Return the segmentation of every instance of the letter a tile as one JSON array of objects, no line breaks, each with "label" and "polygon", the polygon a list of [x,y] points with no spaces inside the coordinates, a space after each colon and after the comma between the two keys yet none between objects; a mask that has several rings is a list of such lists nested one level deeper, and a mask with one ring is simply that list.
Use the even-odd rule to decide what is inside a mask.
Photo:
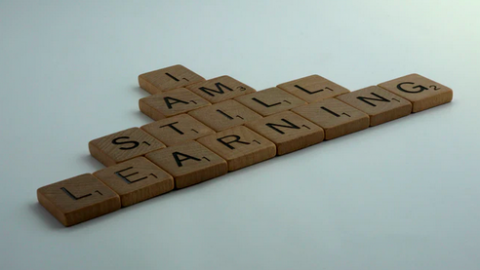
[{"label": "letter a tile", "polygon": [[89,149],[92,156],[94,157],[106,166],[110,166],[133,158],[138,157],[159,149],[165,148],[165,145],[144,131],[138,128],[132,128],[112,134],[93,140],[89,142]]},{"label": "letter a tile", "polygon": [[395,119],[409,115],[412,109],[412,104],[407,100],[377,86],[372,86],[343,95],[336,97],[340,100],[366,113],[370,116],[370,126],[376,126]]},{"label": "letter a tile", "polygon": [[296,96],[310,103],[311,103],[335,97],[349,92],[349,90],[341,86],[318,75],[313,75],[306,77],[278,85],[277,87],[283,90],[287,91]]},{"label": "letter a tile", "polygon": [[292,111],[307,119],[323,128],[325,132],[325,139],[328,140],[368,128],[370,123],[369,116],[363,112],[345,103],[334,98],[332,98],[293,109]]},{"label": "letter a tile", "polygon": [[173,176],[175,180],[175,185],[177,189],[184,188],[228,173],[228,169],[226,161],[210,150],[197,142],[191,142],[186,144],[171,146],[164,149],[147,154],[146,157],[158,166],[165,170]]},{"label": "letter a tile", "polygon": [[154,95],[140,99],[139,104],[140,110],[146,115],[155,120],[158,120],[173,116],[203,107],[210,105],[209,102],[185,88],[178,89],[167,92]]},{"label": "letter a tile", "polygon": [[71,226],[120,209],[121,205],[119,196],[99,180],[91,174],[84,174],[42,187],[37,190],[37,197],[40,204],[44,207],[58,220],[65,226]]},{"label": "letter a tile", "polygon": [[256,92],[256,90],[247,85],[240,82],[228,76],[222,76],[216,78],[194,84],[187,87],[188,89],[202,97],[212,103],[217,103],[226,100],[234,98],[240,96]]},{"label": "letter a tile", "polygon": [[168,146],[180,144],[192,141],[205,136],[216,133],[213,130],[189,115],[185,114],[181,114],[176,116],[164,119],[143,126],[140,128],[164,143]]},{"label": "letter a tile", "polygon": [[323,129],[302,117],[290,111],[286,111],[266,117],[266,118],[247,123],[246,126],[256,132],[265,137],[276,144],[277,148],[277,155],[282,155],[322,142],[324,138],[324,133]]},{"label": "letter a tile", "polygon": [[451,101],[453,97],[453,90],[443,85],[417,74],[412,74],[377,85],[387,90],[412,102],[413,106],[412,112],[419,112]]},{"label": "letter a tile", "polygon": [[306,104],[306,102],[278,88],[273,87],[268,89],[264,90],[251,94],[235,98],[235,100],[239,102],[253,110],[263,116],[267,116],[284,111]]},{"label": "letter a tile", "polygon": [[200,81],[204,81],[205,79],[187,68],[181,65],[177,65],[149,72],[139,75],[138,79],[140,87],[145,90],[152,94],[155,94],[183,87]]},{"label": "letter a tile", "polygon": [[174,182],[173,177],[143,157],[139,157],[107,168],[95,172],[94,175],[96,177],[118,194],[120,195],[122,206],[123,207],[135,204],[170,191],[174,189]]},{"label": "letter a tile", "polygon": [[276,155],[276,149],[275,144],[251,130],[243,126],[239,126],[219,133],[198,139],[198,141],[222,157],[227,160],[229,171],[237,170],[271,158]]}]

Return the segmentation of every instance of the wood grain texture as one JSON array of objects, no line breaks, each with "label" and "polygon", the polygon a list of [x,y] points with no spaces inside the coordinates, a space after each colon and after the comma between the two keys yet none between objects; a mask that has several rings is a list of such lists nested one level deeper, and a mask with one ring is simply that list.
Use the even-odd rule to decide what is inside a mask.
[{"label": "wood grain texture", "polygon": [[191,116],[187,114],[181,114],[179,115],[164,119],[142,126],[141,129],[145,131],[168,146],[186,143],[193,141],[204,136],[210,135],[216,132]]},{"label": "wood grain texture", "polygon": [[146,200],[168,192],[174,189],[174,181],[173,177],[143,157],[139,157],[125,162],[97,171],[93,175],[100,180],[120,196],[122,207],[129,206]]},{"label": "wood grain texture", "polygon": [[450,88],[417,74],[412,74],[379,84],[378,86],[383,88],[410,101],[413,105],[412,112],[418,112],[443,104],[450,102],[453,98],[453,92]]},{"label": "wood grain texture", "polygon": [[181,65],[172,66],[149,72],[139,75],[138,79],[140,87],[145,90],[152,94],[155,94],[179,88],[195,83],[206,80],[204,78],[185,67]]},{"label": "wood grain texture", "polygon": [[146,157],[158,166],[165,170],[173,176],[175,180],[175,187],[178,189],[187,187],[225,174],[229,171],[228,170],[226,161],[210,150],[197,142],[191,142],[186,144],[171,146],[164,149],[147,154]]},{"label": "wood grain texture", "polygon": [[276,155],[276,148],[275,144],[264,137],[243,126],[239,126],[219,133],[198,139],[199,142],[213,151],[226,160],[228,164],[228,171],[234,171],[272,158]]},{"label": "wood grain texture", "polygon": [[42,187],[37,190],[37,197],[40,204],[45,208],[58,220],[65,226],[71,226],[120,209],[121,205],[119,196],[99,180],[91,174],[84,174]]},{"label": "wood grain texture", "polygon": [[338,99],[366,113],[370,116],[370,126],[374,126],[406,116],[410,114],[412,110],[412,104],[405,99],[381,88],[377,86],[373,86],[365,88],[347,94],[336,97]]},{"label": "wood grain texture", "polygon": [[290,111],[286,111],[266,117],[266,118],[246,123],[245,126],[274,142],[277,148],[277,155],[283,155],[322,142],[324,138],[324,133],[323,129],[304,118]]},{"label": "wood grain texture", "polygon": [[185,88],[180,88],[165,93],[161,93],[146,97],[139,100],[139,107],[142,112],[154,120],[158,120],[173,116],[210,105],[210,102],[209,102]]},{"label": "wood grain texture", "polygon": [[89,142],[89,149],[92,156],[94,157],[106,166],[110,166],[119,163],[144,155],[147,153],[167,147],[162,143],[144,131],[138,128],[131,128],[129,129],[118,132],[93,140]]},{"label": "wood grain texture", "polygon": [[256,113],[250,109],[236,101],[232,100],[227,100],[210,106],[189,112],[187,113],[216,131],[221,131],[237,126],[243,125],[244,123],[262,118],[262,116]]},{"label": "wood grain texture", "polygon": [[325,78],[318,75],[312,75],[306,77],[284,83],[277,86],[277,87],[290,93],[310,103],[320,101],[350,92],[349,90]]},{"label": "wood grain texture", "polygon": [[217,103],[225,100],[232,99],[239,96],[256,92],[256,90],[245,84],[241,82],[236,80],[229,76],[221,76],[216,78],[194,84],[188,86],[187,88],[193,92],[207,100],[212,103]]},{"label": "wood grain texture", "polygon": [[325,139],[328,140],[332,139],[368,128],[370,123],[369,116],[363,112],[334,98],[332,99],[328,99],[293,109],[292,111],[323,128],[325,132]]},{"label": "wood grain texture", "polygon": [[263,116],[267,116],[284,111],[306,104],[306,102],[297,97],[289,93],[278,88],[273,87],[273,88],[266,89],[255,93],[235,98],[235,100],[239,102],[253,110]]}]

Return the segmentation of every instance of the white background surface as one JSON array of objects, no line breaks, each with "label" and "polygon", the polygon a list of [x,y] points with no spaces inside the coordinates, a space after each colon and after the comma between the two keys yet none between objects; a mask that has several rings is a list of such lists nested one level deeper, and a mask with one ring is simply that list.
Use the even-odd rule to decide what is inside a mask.
[{"label": "white background surface", "polygon": [[[349,269],[449,269],[480,269],[480,231],[479,122],[480,5],[477,0],[451,1],[328,1],[117,1],[0,1],[0,124],[1,207],[0,212],[0,269]],[[89,140],[134,126],[140,126],[152,121],[138,111],[138,99],[148,95],[136,85],[139,73],[181,63],[208,79],[227,74],[259,90],[287,81],[316,73],[354,90],[416,72],[454,89],[454,102],[364,131],[327,142],[235,172],[199,185],[162,196],[66,229],[36,202],[36,189],[44,185],[104,167],[88,154],[87,144]]]}]

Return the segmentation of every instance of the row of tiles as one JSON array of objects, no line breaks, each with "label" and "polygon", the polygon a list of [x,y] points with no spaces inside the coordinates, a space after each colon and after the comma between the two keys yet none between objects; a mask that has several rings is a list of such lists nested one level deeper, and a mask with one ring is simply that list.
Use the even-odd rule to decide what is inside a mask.
[{"label": "row of tiles", "polygon": [[[274,104],[285,100],[277,100],[281,97],[286,97],[286,100],[295,104],[302,103],[312,103],[345,94],[351,91],[329,80],[318,75],[313,75],[277,85],[270,91],[263,90],[258,93],[251,87],[228,76],[222,76],[208,80],[183,66],[177,65],[138,75],[139,83],[141,87],[154,95],[140,101],[140,107],[145,107],[144,112],[155,120],[173,116],[194,109],[228,100],[235,99],[244,105],[249,106],[259,114],[266,116],[280,111],[279,107],[267,109],[262,104]],[[417,74],[413,74],[382,83],[378,86],[408,100],[412,103],[412,112],[418,112],[446,102],[452,99],[452,90],[447,87]],[[288,103],[283,102],[280,107],[289,106]],[[178,105],[173,108],[172,104]],[[182,104],[186,106],[177,106]]]},{"label": "row of tiles", "polygon": [[[202,109],[213,108],[214,116],[195,120],[195,113],[177,115],[145,126],[141,129],[133,128],[94,140],[89,144],[92,155],[109,167],[92,174],[82,175],[40,188],[37,192],[39,202],[67,227],[116,210],[123,206],[127,206],[165,193],[175,188],[183,188],[271,158],[275,156],[288,153],[321,142],[324,138],[331,139],[410,114],[412,110],[412,103],[378,87],[353,92],[349,94],[294,108],[262,118],[261,116],[253,121],[245,120],[245,109],[252,111],[247,107],[233,101],[224,101]],[[216,113],[229,120],[244,118],[236,127],[208,127],[208,119],[215,118]],[[353,106],[345,96],[356,94],[350,101],[359,101],[367,105],[362,111]],[[219,109],[215,105],[230,104]],[[445,86],[434,86],[441,89]]]}]

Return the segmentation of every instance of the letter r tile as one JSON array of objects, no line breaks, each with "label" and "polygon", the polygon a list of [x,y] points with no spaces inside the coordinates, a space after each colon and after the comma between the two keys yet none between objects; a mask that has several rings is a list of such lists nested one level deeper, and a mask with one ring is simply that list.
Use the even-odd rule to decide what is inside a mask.
[{"label": "letter r tile", "polygon": [[171,146],[164,149],[147,154],[146,157],[155,164],[166,171],[174,177],[175,181],[175,187],[178,189],[190,186],[225,174],[229,171],[228,169],[226,161],[204,146],[197,142],[192,142],[184,144]]},{"label": "letter r tile", "polygon": [[121,202],[123,207],[129,206],[168,192],[174,188],[174,182],[173,177],[143,157],[139,157],[107,168],[95,172],[94,175],[96,177],[118,194],[120,195]]},{"label": "letter r tile", "polygon": [[276,155],[276,148],[275,144],[265,138],[244,126],[240,126],[198,139],[199,142],[219,155],[227,161],[229,171],[234,171],[260,162],[271,158]]}]

